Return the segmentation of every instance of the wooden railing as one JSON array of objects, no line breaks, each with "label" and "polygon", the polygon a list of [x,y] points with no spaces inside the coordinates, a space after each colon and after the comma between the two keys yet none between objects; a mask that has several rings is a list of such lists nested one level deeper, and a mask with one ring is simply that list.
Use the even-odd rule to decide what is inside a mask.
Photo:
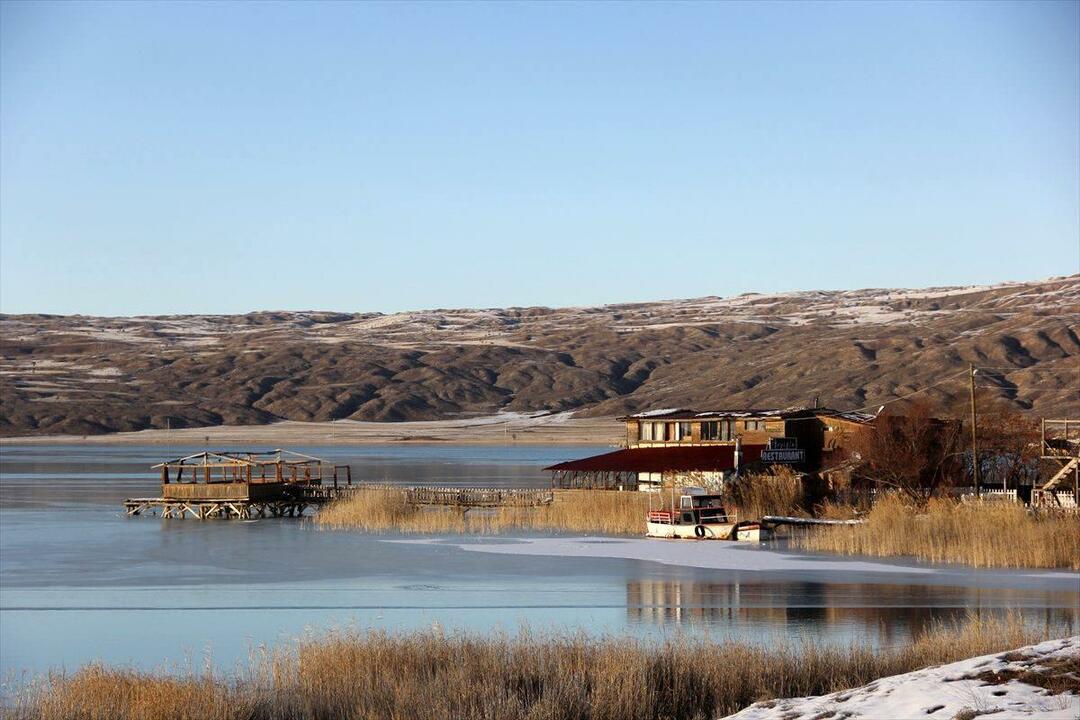
[{"label": "wooden railing", "polygon": [[470,507],[534,507],[552,503],[554,499],[553,491],[545,489],[509,489],[464,487],[401,486],[385,484],[360,484],[338,489],[336,493],[337,497],[346,497],[350,494],[367,490],[378,490],[399,492],[404,493],[406,502],[411,505]]}]

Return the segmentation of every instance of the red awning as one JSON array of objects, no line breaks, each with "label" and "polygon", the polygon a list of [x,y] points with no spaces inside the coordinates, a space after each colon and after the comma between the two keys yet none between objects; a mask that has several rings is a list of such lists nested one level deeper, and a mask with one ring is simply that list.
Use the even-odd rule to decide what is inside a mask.
[{"label": "red awning", "polygon": [[[671,447],[655,447],[626,449],[554,465],[544,469],[555,472],[653,472],[676,471],[721,471],[734,469],[734,445],[711,445],[705,446]],[[742,445],[743,464],[758,461],[765,445]]]}]

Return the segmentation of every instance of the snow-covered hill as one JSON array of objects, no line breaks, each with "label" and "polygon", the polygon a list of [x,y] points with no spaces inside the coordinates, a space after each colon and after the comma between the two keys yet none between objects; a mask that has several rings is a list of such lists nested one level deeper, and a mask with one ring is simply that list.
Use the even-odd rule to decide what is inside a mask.
[{"label": "snow-covered hill", "polygon": [[[1078,414],[1076,384],[1080,343],[1075,331],[1080,319],[1080,275],[1043,281],[978,287],[753,294],[592,307],[431,310],[386,315],[319,312],[264,312],[233,316],[102,317],[25,315],[0,317],[0,434],[90,433],[160,427],[347,418],[370,420],[445,419],[501,412],[573,411],[606,416],[661,406],[707,407],[786,406],[810,403],[815,396],[831,407],[850,409],[883,402],[937,382],[972,362],[987,369],[982,379],[986,395],[1043,414]],[[961,381],[936,387],[927,397],[945,404],[966,391]]]}]

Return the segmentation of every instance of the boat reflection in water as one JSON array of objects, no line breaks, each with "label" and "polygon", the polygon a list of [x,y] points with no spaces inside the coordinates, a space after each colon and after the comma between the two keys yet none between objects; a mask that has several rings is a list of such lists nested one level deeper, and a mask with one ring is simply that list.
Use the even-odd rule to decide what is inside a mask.
[{"label": "boat reflection in water", "polygon": [[812,582],[724,583],[683,580],[636,580],[626,583],[627,620],[631,624],[707,629],[712,635],[756,641],[765,637],[792,637],[833,642],[863,639],[882,645],[896,644],[920,635],[938,623],[953,623],[972,615],[1004,618],[1017,613],[1027,624],[1058,636],[1073,635],[1080,624],[1080,598],[1074,593],[1055,590],[1033,590],[955,586],[880,584],[867,583],[829,584]]}]

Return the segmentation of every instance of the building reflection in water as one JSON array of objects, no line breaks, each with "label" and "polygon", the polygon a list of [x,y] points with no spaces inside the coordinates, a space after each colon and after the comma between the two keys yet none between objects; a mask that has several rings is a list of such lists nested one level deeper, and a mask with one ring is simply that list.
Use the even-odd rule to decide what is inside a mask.
[{"label": "building reflection in water", "polygon": [[662,626],[702,626],[737,636],[760,636],[768,633],[868,637],[885,645],[920,635],[936,623],[963,620],[966,616],[1004,616],[1015,611],[1033,627],[1045,627],[1054,634],[1074,634],[1080,622],[1080,596],[1070,592],[949,586],[870,584],[838,584],[807,582],[769,583],[726,583],[648,579],[629,581],[625,590],[628,623]]}]

